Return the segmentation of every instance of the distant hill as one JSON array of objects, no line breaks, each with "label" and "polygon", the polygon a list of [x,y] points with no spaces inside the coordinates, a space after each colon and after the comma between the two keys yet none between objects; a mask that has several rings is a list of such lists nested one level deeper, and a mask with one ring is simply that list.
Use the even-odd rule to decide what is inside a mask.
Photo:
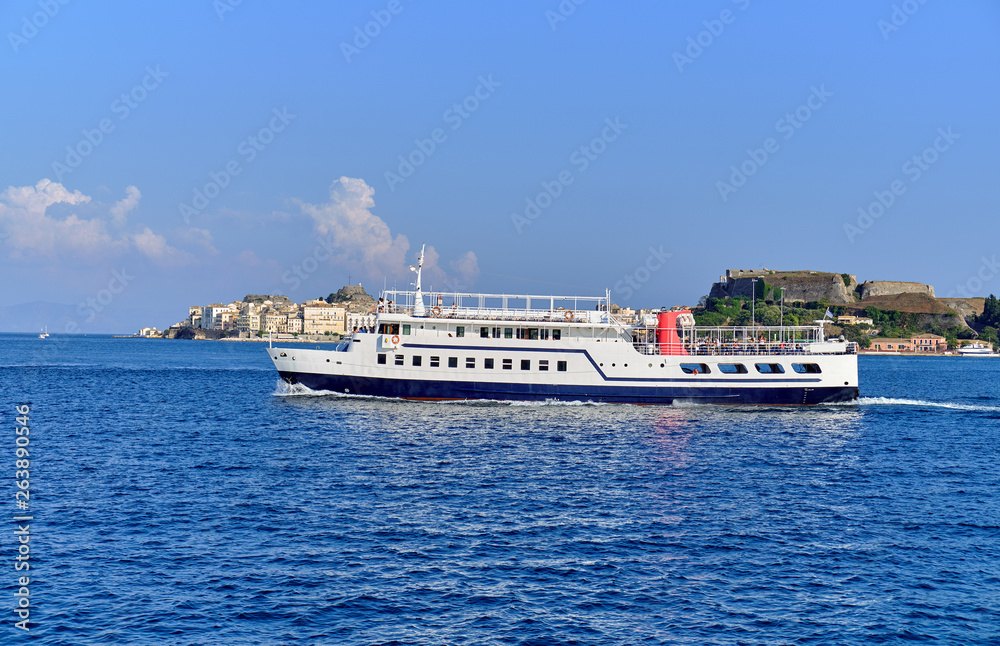
[{"label": "distant hill", "polygon": [[860,284],[854,275],[806,270],[793,271],[730,269],[711,287],[709,299],[756,299],[776,303],[781,300],[782,288],[786,306],[798,303],[809,308],[843,307],[842,311],[863,315],[866,308],[873,307],[883,311],[894,311],[919,315],[920,325],[968,328],[968,322],[983,311],[984,298],[966,299],[937,299],[932,286],[920,283],[897,281],[866,281]]}]

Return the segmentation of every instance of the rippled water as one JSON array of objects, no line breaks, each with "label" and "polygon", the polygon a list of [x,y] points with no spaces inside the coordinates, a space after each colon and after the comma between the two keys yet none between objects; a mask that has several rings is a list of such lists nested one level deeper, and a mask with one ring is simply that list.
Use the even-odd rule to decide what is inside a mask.
[{"label": "rippled water", "polygon": [[[642,407],[607,405],[432,404],[290,393],[279,385],[261,344],[54,337],[0,336],[0,403],[11,427],[15,404],[32,403],[32,635],[41,644],[855,644],[887,643],[986,644],[1000,642],[1000,359],[861,357],[861,403],[814,408]],[[23,638],[6,612],[0,642]],[[14,537],[7,531],[3,548],[13,564]],[[3,584],[12,592],[16,574],[10,564]],[[7,510],[14,514],[12,485]]]}]

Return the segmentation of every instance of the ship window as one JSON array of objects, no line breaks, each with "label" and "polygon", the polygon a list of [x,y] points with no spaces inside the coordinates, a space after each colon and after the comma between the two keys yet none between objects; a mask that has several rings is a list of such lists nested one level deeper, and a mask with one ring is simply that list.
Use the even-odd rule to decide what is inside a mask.
[{"label": "ship window", "polygon": [[504,328],[504,337],[505,339],[509,339],[513,338],[513,328]]},{"label": "ship window", "polygon": [[400,325],[398,324],[390,324],[384,323],[379,325],[379,334],[386,335],[399,335]]},{"label": "ship window", "polygon": [[464,326],[460,326],[456,328],[456,337],[464,337],[465,333],[465,328]]},{"label": "ship window", "polygon": [[558,361],[557,364],[557,371],[561,371],[563,372],[567,371],[567,362],[565,361]]},{"label": "ship window", "polygon": [[481,327],[480,332],[481,339],[482,338],[489,338],[489,328],[487,327]]},{"label": "ship window", "polygon": [[436,356],[431,356],[430,359],[430,367],[439,367],[440,363],[440,357]]},{"label": "ship window", "polygon": [[781,364],[774,363],[770,364],[763,364],[759,363],[754,366],[760,374],[783,374],[784,370]]},{"label": "ship window", "polygon": [[400,366],[404,365],[404,355],[395,355],[395,365]]},{"label": "ship window", "polygon": [[501,328],[492,328],[492,337],[495,338],[500,338],[501,332]]},{"label": "ship window", "polygon": [[488,358],[484,359],[484,368],[487,369],[493,369],[494,367],[494,359],[492,358]]},{"label": "ship window", "polygon": [[530,365],[531,361],[527,359],[522,359],[520,362],[520,366],[521,370],[530,370]]},{"label": "ship window", "polygon": [[502,368],[505,370],[511,370],[512,368],[512,359],[503,359],[502,362]]},{"label": "ship window", "polygon": [[793,370],[797,373],[803,373],[818,374],[822,372],[820,367],[818,364],[812,363],[804,364],[794,363],[792,364]]},{"label": "ship window", "polygon": [[561,330],[557,329],[553,329],[552,332],[552,339],[555,340],[560,340],[561,338]]},{"label": "ship window", "polygon": [[386,354],[381,353],[377,355],[377,363],[381,365],[387,364],[386,363]]},{"label": "ship window", "polygon": [[420,355],[414,355],[412,358],[412,365],[415,366],[421,366],[422,358]]},{"label": "ship window", "polygon": [[731,364],[723,363],[717,365],[721,373],[730,374],[747,374],[748,372],[746,368],[743,364]]},{"label": "ship window", "polygon": [[683,363],[679,365],[685,374],[708,374],[711,372],[707,364],[701,363]]},{"label": "ship window", "polygon": [[549,367],[549,363],[548,360],[539,360],[539,364],[538,367],[539,371],[548,371]]},{"label": "ship window", "polygon": [[523,329],[517,329],[517,338],[521,339],[530,340],[539,340],[539,332],[538,328],[527,328]]},{"label": "ship window", "polygon": [[449,357],[448,360],[448,367],[451,368],[457,368],[458,366],[458,358],[456,357]]},{"label": "ship window", "polygon": [[548,340],[549,336],[549,330],[546,328],[544,328],[540,330],[540,338],[543,340]]},{"label": "ship window", "polygon": [[410,335],[411,333],[411,326],[408,324],[403,324],[402,327],[402,334],[405,335]]},{"label": "ship window", "polygon": [[475,358],[468,357],[466,358],[465,367],[468,368],[475,368]]}]

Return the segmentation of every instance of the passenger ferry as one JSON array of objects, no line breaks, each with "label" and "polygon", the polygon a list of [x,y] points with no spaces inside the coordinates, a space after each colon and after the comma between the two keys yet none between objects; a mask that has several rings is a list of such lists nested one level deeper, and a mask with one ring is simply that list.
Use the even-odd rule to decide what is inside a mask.
[{"label": "passenger ferry", "polygon": [[852,401],[858,397],[857,344],[825,337],[824,320],[810,326],[698,327],[690,310],[675,309],[627,321],[611,314],[610,293],[595,297],[456,293],[423,295],[421,288],[422,250],[413,291],[384,290],[379,300],[376,329],[353,332],[347,340],[331,350],[269,347],[268,352],[280,376],[289,384],[301,384],[313,390],[416,400],[472,400],[598,402],[664,405],[681,403],[799,405]]}]

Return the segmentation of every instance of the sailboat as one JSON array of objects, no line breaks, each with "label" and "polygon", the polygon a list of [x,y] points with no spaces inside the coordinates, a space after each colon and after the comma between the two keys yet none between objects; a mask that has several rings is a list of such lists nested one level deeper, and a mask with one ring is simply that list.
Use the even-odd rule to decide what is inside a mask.
[{"label": "sailboat", "polygon": [[46,325],[44,329],[38,336],[38,338],[43,339],[49,338],[50,335],[47,331],[47,327]]}]

